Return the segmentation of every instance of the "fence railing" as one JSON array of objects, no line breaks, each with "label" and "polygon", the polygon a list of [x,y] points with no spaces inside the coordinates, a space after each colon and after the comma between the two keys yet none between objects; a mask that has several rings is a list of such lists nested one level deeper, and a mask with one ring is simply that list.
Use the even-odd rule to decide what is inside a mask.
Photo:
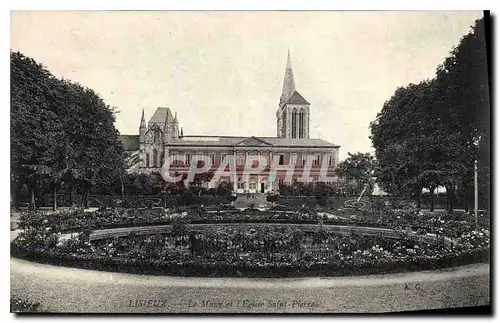
[{"label": "fence railing", "polygon": [[[376,196],[368,197],[363,197],[359,200],[367,207],[374,207],[378,204],[379,205],[387,203],[395,208],[403,208],[411,204],[417,204],[416,198],[410,199],[406,197],[398,197]],[[313,196],[280,196],[277,201],[278,204],[289,206],[302,204],[314,201],[315,197]],[[330,196],[326,199],[325,203],[333,207],[339,208],[344,207],[346,201],[357,201],[358,196]],[[437,209],[447,209],[447,198],[442,196],[434,197],[434,207]],[[461,209],[465,208],[466,202],[464,198],[456,198],[453,204],[454,208]],[[420,202],[421,208],[429,208],[431,204],[431,199],[426,196],[421,196]]]},{"label": "fence railing", "polygon": [[[159,207],[170,207],[182,205],[196,204],[201,205],[216,205],[229,203],[228,197],[222,196],[195,196],[190,200],[184,200],[185,197],[177,195],[133,195],[129,196],[107,195],[88,195],[88,207],[99,207],[103,206],[114,207],[136,208]],[[411,200],[404,197],[395,197],[374,196],[370,197],[362,197],[361,202],[368,208],[376,208],[387,203],[395,208],[403,208],[410,204],[416,204],[416,199]],[[315,203],[315,196],[280,196],[275,203],[285,206],[295,206],[310,203]],[[83,206],[84,199],[82,195],[57,194],[57,203],[58,207]],[[340,208],[346,207],[345,201],[357,201],[358,197],[350,196],[330,196],[324,201],[329,207]],[[54,200],[52,194],[46,194],[36,198],[36,205],[39,207],[49,207],[53,206]],[[446,209],[447,205],[447,201],[446,197],[439,196],[434,198],[434,205],[436,209]],[[466,203],[463,198],[457,198],[454,202],[454,208],[459,209],[465,208]],[[431,204],[430,198],[426,196],[421,196],[421,208],[429,208]],[[29,197],[22,197],[20,200],[20,206],[25,206],[29,205],[30,201]]]},{"label": "fence railing", "polygon": [[[165,207],[172,207],[185,204],[212,205],[216,205],[229,203],[228,197],[222,196],[194,196],[192,200],[183,201],[184,197],[177,195],[146,195],[128,196],[106,195],[88,195],[88,207],[104,207],[144,208]],[[82,207],[84,203],[84,199],[83,195],[57,194],[57,207]],[[38,197],[35,201],[37,207],[52,207],[54,204],[54,195],[47,194]],[[30,202],[29,198],[22,198],[20,201],[20,206],[27,206]]]}]

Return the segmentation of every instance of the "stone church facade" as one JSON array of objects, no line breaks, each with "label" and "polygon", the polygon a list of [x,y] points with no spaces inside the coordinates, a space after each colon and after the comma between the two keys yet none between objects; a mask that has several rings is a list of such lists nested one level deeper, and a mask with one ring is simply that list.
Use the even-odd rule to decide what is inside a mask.
[{"label": "stone church facade", "polygon": [[[160,172],[166,156],[175,157],[169,169],[173,173],[186,174],[198,156],[208,157],[212,165],[210,172],[215,172],[223,161],[229,156],[233,157],[237,174],[235,177],[222,178],[218,181],[231,181],[237,193],[254,192],[266,193],[277,190],[280,184],[295,182],[306,172],[316,182],[325,182],[319,172],[327,166],[328,182],[335,176],[334,171],[338,163],[339,146],[317,138],[309,138],[310,105],[296,89],[289,52],[288,55],[282,92],[276,113],[277,123],[277,137],[209,136],[185,135],[179,125],[177,113],[173,114],[170,108],[159,107],[147,123],[143,111],[139,128],[139,135],[124,135],[120,136],[128,155],[138,157],[135,170],[139,172]],[[243,171],[247,160],[256,156],[266,159],[267,164],[258,174],[248,174]],[[295,170],[290,178],[284,170],[272,171],[273,162],[280,166],[288,166]],[[212,181],[206,185],[213,187],[219,184]]]}]

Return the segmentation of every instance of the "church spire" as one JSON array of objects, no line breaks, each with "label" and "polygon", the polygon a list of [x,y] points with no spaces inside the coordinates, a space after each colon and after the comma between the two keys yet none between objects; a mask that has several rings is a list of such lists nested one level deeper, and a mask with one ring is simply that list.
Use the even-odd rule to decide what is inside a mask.
[{"label": "church spire", "polygon": [[287,60],[287,64],[286,68],[288,69],[292,69],[291,62],[290,54],[290,50],[288,48]]},{"label": "church spire", "polygon": [[163,141],[165,142],[169,141],[170,134],[169,120],[169,110],[167,110],[165,114],[165,118],[163,128]]},{"label": "church spire", "polygon": [[295,86],[292,68],[290,55],[290,51],[288,50],[286,69],[284,79],[282,92],[280,100],[280,105],[284,103],[295,91]]},{"label": "church spire", "polygon": [[145,137],[147,130],[144,114],[144,109],[142,109],[142,115],[139,130],[139,137],[140,143],[146,142],[145,141]]},{"label": "church spire", "polygon": [[177,116],[177,112],[175,112],[175,114],[172,127],[173,127],[172,132],[172,137],[176,139],[179,138],[179,126]]},{"label": "church spire", "polygon": [[146,126],[144,114],[144,109],[142,109],[142,115],[140,124],[140,128],[146,128]]}]

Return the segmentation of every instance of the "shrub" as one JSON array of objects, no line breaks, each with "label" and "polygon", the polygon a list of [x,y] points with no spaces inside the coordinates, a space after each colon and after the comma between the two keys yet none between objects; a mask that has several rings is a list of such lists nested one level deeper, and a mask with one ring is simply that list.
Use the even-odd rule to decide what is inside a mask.
[{"label": "shrub", "polygon": [[274,203],[278,200],[278,196],[274,194],[270,194],[272,195],[267,195],[266,197],[266,201]]},{"label": "shrub", "polygon": [[174,234],[181,235],[187,232],[187,224],[190,223],[186,220],[181,218],[177,218],[172,221],[172,232],[173,230]]},{"label": "shrub", "polygon": [[59,234],[51,232],[51,230],[47,228],[35,227],[29,227],[24,229],[13,242],[15,244],[20,245],[39,250],[46,250],[54,248],[58,242]]},{"label": "shrub", "polygon": [[181,195],[178,200],[178,203],[181,205],[190,205],[195,203],[196,197],[191,191],[187,190],[185,190]]},{"label": "shrub", "polygon": [[372,203],[372,207],[375,212],[379,213],[383,212],[386,206],[386,200],[382,199],[375,199]]},{"label": "shrub", "polygon": [[40,303],[22,299],[19,298],[14,296],[10,298],[10,312],[13,313],[30,313],[39,312]]},{"label": "shrub", "polygon": [[233,186],[231,183],[227,182],[222,182],[224,183],[220,183],[216,189],[216,194],[220,196],[231,196],[231,195],[233,191]]},{"label": "shrub", "polygon": [[328,199],[326,195],[322,194],[318,194],[320,195],[316,195],[316,199],[318,204],[321,206],[326,206],[327,204]]}]

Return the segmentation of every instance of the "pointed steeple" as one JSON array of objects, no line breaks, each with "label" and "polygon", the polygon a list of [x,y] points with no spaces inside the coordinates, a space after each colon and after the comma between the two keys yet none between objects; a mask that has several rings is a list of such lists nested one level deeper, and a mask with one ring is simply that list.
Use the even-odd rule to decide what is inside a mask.
[{"label": "pointed steeple", "polygon": [[144,114],[144,109],[142,109],[142,115],[139,130],[139,139],[140,143],[144,143],[146,139],[145,136],[147,131],[145,119]]},{"label": "pointed steeple", "polygon": [[166,114],[165,114],[164,129],[163,129],[164,131],[165,133],[168,128],[168,114],[169,116],[168,110]]},{"label": "pointed steeple", "polygon": [[169,126],[168,124],[169,120],[168,115],[169,117],[168,109],[166,113],[165,112],[165,117],[163,131],[163,141],[164,143],[169,141],[170,134],[169,131]]},{"label": "pointed steeple", "polygon": [[146,126],[144,114],[144,109],[142,109],[142,115],[140,124],[140,128],[146,128]]},{"label": "pointed steeple", "polygon": [[288,50],[286,69],[284,79],[282,92],[280,100],[280,105],[284,103],[295,91],[295,86],[292,68],[290,55],[290,51]]},{"label": "pointed steeple", "polygon": [[175,114],[172,126],[172,138],[177,139],[179,136],[179,126],[177,116],[177,112],[175,112]]},{"label": "pointed steeple", "polygon": [[287,64],[286,68],[288,69],[292,69],[291,62],[290,54],[290,50],[288,48],[287,59]]}]

